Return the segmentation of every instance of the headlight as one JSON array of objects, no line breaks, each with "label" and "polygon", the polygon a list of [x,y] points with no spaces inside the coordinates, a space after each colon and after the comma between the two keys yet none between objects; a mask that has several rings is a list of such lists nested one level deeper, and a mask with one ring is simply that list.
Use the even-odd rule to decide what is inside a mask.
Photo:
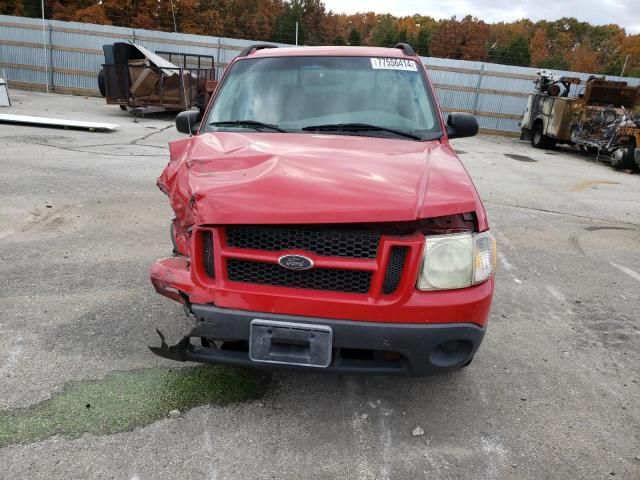
[{"label": "headlight", "polygon": [[423,263],[416,287],[421,290],[452,289],[468,287],[486,280],[492,275],[495,269],[496,249],[495,241],[488,231],[476,234],[465,233],[427,236],[425,240]]}]

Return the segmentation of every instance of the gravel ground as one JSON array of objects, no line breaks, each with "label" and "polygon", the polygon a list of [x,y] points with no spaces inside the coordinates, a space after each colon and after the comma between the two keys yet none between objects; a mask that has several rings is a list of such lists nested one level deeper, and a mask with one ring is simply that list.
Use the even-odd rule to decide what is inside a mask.
[{"label": "gravel ground", "polygon": [[[109,435],[55,436],[40,442],[10,445],[0,449],[0,479],[126,478],[293,479],[447,479],[640,478],[640,175],[619,172],[569,150],[539,151],[516,139],[481,136],[453,141],[484,199],[499,248],[497,290],[488,334],[471,367],[452,374],[421,379],[335,376],[283,373],[274,375],[268,394],[260,400],[224,406],[205,405],[128,431]],[[181,366],[152,355],[145,346],[157,343],[155,326],[175,340],[189,328],[179,306],[153,292],[147,277],[151,262],[170,253],[168,202],[154,184],[168,158],[167,142],[178,137],[171,116],[157,115],[134,122],[129,115],[99,99],[12,91],[13,107],[1,111],[120,123],[120,130],[109,134],[0,125],[0,411],[20,412],[61,392],[65,385],[104,379],[110,372]],[[418,426],[425,434],[411,435]]]}]

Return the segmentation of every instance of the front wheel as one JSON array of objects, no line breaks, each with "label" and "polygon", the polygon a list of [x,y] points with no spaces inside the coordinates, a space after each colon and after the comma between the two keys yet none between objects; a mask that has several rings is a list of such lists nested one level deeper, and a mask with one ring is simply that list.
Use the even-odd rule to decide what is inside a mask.
[{"label": "front wheel", "polygon": [[534,125],[531,137],[531,145],[535,148],[546,149],[555,147],[556,140],[548,136],[543,133],[543,125],[540,121],[534,124]]}]

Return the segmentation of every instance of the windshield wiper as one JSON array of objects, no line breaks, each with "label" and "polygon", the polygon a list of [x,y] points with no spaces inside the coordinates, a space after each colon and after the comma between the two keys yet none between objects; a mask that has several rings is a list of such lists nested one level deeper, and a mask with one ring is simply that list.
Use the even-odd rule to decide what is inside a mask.
[{"label": "windshield wiper", "polygon": [[370,124],[360,123],[345,123],[343,124],[333,124],[315,125],[303,127],[301,130],[306,131],[346,131],[350,132],[369,131],[382,131],[409,138],[416,140],[422,140],[422,138],[416,135],[406,132],[385,127]]},{"label": "windshield wiper", "polygon": [[287,131],[281,128],[276,125],[265,123],[253,120],[237,120],[235,121],[224,121],[212,122],[207,125],[212,126],[233,126],[254,128],[256,130],[260,130],[261,128],[265,128],[273,130],[278,132],[287,133]]}]

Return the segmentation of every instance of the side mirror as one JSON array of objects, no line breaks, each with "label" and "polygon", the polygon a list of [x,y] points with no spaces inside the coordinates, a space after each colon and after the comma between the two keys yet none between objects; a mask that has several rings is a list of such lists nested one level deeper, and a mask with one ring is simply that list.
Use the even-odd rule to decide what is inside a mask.
[{"label": "side mirror", "polygon": [[475,116],[467,113],[453,112],[449,114],[447,121],[447,134],[450,139],[475,136],[478,132],[479,126],[478,122]]},{"label": "side mirror", "polygon": [[179,113],[176,117],[175,124],[176,122],[176,128],[179,132],[191,135],[197,132],[198,128],[198,123],[200,120],[200,112],[195,110],[188,110]]}]

